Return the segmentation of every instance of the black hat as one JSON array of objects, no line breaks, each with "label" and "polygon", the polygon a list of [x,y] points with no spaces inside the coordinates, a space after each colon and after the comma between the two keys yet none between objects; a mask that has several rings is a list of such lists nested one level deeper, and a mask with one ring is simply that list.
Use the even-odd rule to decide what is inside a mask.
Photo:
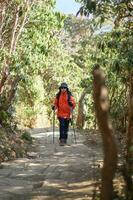
[{"label": "black hat", "polygon": [[61,83],[60,87],[59,88],[59,89],[63,88],[67,88],[68,90],[68,86],[65,82]]}]

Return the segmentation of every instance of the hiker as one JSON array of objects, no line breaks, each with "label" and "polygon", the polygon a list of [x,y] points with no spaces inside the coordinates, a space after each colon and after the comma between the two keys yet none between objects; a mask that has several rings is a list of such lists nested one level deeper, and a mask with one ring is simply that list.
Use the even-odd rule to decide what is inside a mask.
[{"label": "hiker", "polygon": [[68,85],[65,83],[61,83],[61,84],[59,88],[59,92],[58,92],[54,101],[54,106],[52,106],[52,108],[54,111],[57,110],[57,115],[59,122],[59,129],[60,133],[59,140],[60,145],[63,145],[67,143],[68,134],[69,124],[73,110],[75,107],[75,100],[72,95],[70,91],[69,90]]}]

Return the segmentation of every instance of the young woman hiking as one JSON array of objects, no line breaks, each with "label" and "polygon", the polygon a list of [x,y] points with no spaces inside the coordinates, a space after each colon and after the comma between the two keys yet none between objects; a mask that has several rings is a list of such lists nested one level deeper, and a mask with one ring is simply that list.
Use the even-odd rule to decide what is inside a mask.
[{"label": "young woman hiking", "polygon": [[60,145],[63,145],[67,143],[68,133],[69,128],[69,124],[73,110],[75,107],[75,100],[70,91],[69,90],[68,85],[65,83],[61,83],[60,88],[59,86],[59,91],[56,96],[54,100],[54,106],[52,108],[53,110],[57,110],[57,115],[59,122],[59,129],[60,133],[59,140]]}]

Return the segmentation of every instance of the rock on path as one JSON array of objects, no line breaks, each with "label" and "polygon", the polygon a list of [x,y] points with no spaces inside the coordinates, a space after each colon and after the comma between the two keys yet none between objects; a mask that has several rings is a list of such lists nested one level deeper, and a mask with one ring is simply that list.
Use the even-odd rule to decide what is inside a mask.
[{"label": "rock on path", "polygon": [[7,162],[2,163],[0,170],[0,200],[87,200],[91,200],[94,188],[95,178],[95,169],[97,172],[97,169],[93,168],[94,164],[94,155],[95,153],[95,159],[101,159],[101,154],[100,149],[94,153],[94,150],[98,144],[92,143],[90,140],[90,145],[87,146],[84,144],[85,138],[82,134],[76,133],[77,140],[75,145],[73,132],[70,132],[69,135],[68,144],[64,146],[59,146],[58,141],[58,130],[55,134],[55,142],[53,145],[53,133],[49,130],[45,130],[41,129],[40,131],[34,131],[31,133],[35,140],[35,152],[30,152],[28,158],[17,159],[13,161]]}]

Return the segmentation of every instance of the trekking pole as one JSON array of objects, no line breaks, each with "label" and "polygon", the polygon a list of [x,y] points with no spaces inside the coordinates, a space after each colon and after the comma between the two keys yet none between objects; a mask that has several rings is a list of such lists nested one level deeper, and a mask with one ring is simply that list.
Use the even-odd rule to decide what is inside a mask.
[{"label": "trekking pole", "polygon": [[55,135],[55,110],[53,110],[53,143],[54,145]]},{"label": "trekking pole", "polygon": [[76,133],[74,125],[73,115],[73,111],[72,110],[72,115],[71,124],[73,128],[74,137],[75,143],[76,144],[77,143],[76,138]]}]

